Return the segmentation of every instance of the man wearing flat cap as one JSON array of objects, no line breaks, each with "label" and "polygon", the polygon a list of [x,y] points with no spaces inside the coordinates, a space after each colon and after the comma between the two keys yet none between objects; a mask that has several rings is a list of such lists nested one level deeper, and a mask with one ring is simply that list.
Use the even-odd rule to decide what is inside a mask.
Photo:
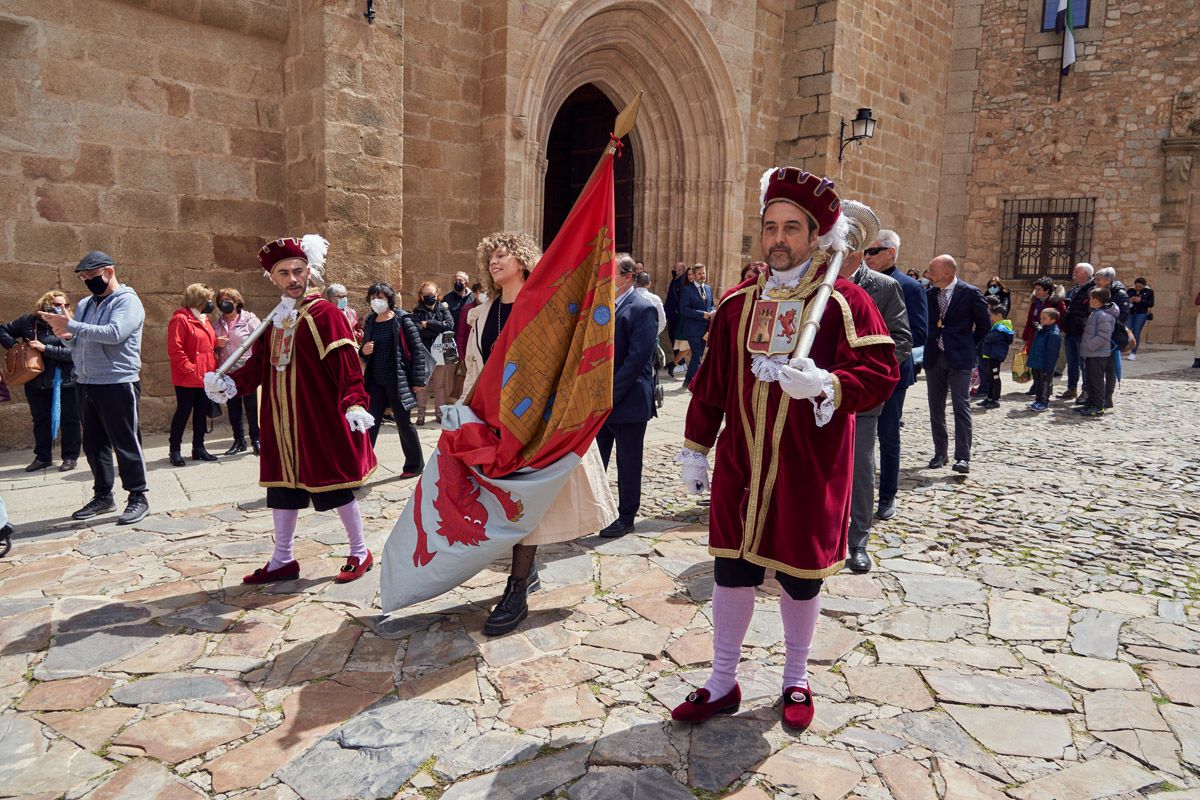
[{"label": "man wearing flat cap", "polygon": [[320,282],[328,246],[326,239],[312,234],[274,240],[261,247],[258,256],[263,270],[282,293],[280,305],[263,322],[267,329],[253,344],[250,358],[231,375],[205,374],[205,392],[214,402],[223,403],[262,386],[260,434],[260,485],[266,488],[274,525],[274,552],[266,565],[243,577],[243,584],[258,584],[300,578],[300,567],[292,552],[299,512],[311,503],[316,511],[335,510],[347,532],[349,554],[335,581],[355,581],[373,567],[373,557],[365,544],[361,512],[354,494],[378,466],[368,433],[375,420],[365,409],[369,399],[363,383],[355,335],[344,313],[310,286],[310,276]]},{"label": "man wearing flat cap", "polygon": [[113,259],[101,251],[90,251],[74,269],[91,294],[78,303],[76,318],[40,312],[41,319],[69,346],[75,366],[82,424],[82,448],[93,475],[93,499],[71,516],[79,521],[115,510],[113,452],[124,489],[128,494],[126,507],[116,523],[133,525],[148,514],[146,469],[140,439],[139,418],[141,339],[145,316],[143,305],[133,289],[118,282]]},{"label": "man wearing flat cap", "polygon": [[882,317],[867,293],[844,278],[836,278],[809,356],[792,358],[806,313],[830,263],[825,247],[844,249],[847,225],[831,181],[791,167],[769,169],[763,176],[761,244],[769,269],[748,279],[721,301],[710,328],[707,355],[696,376],[686,420],[684,448],[679,457],[688,491],[699,492],[708,486],[707,452],[717,445],[711,488],[709,551],[715,558],[712,612],[714,630],[713,665],[709,680],[672,712],[673,719],[694,724],[739,709],[741,694],[735,677],[742,644],[755,607],[755,590],[771,567],[781,585],[780,606],[786,648],[781,715],[785,728],[802,732],[812,721],[814,708],[807,678],[807,661],[819,613],[819,592],[823,579],[840,571],[846,559],[856,414],[885,402],[899,378],[895,347]]}]

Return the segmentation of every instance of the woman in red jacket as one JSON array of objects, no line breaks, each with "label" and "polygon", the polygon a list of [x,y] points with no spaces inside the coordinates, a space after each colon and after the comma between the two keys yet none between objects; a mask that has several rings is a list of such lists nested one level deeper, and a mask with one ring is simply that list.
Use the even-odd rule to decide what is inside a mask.
[{"label": "woman in red jacket", "polygon": [[184,291],[182,307],[175,311],[169,323],[167,333],[167,346],[172,378],[177,400],[177,407],[172,420],[169,439],[170,463],[176,467],[186,465],[181,453],[182,436],[190,413],[192,419],[192,460],[213,461],[218,459],[205,449],[204,440],[210,403],[203,388],[203,375],[216,370],[215,333],[206,315],[214,310],[214,292],[204,284],[196,283],[188,286]]}]

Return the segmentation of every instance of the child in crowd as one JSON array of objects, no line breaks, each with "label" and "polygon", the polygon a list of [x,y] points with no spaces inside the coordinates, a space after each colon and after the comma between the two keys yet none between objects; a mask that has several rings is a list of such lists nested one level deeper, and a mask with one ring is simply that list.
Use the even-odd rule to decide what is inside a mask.
[{"label": "child in crowd", "polygon": [[992,327],[984,338],[981,359],[981,377],[986,398],[980,403],[979,408],[991,409],[998,408],[1001,389],[1000,369],[1003,362],[1007,357],[1009,347],[1014,339],[1014,333],[1011,321],[1004,318],[1006,311],[1002,304],[992,296],[989,300],[989,311]]},{"label": "child in crowd", "polygon": [[1112,338],[1119,312],[1116,304],[1110,302],[1111,295],[1109,289],[1101,287],[1091,289],[1089,300],[1090,311],[1081,340],[1080,352],[1085,362],[1085,380],[1087,403],[1078,410],[1087,417],[1098,417],[1104,415],[1108,386],[1115,385],[1115,369]]},{"label": "child in crowd", "polygon": [[1027,365],[1032,374],[1035,399],[1027,408],[1039,412],[1047,410],[1052,388],[1055,368],[1060,350],[1061,336],[1057,322],[1060,314],[1055,308],[1044,308],[1039,315],[1039,321],[1028,354]]}]

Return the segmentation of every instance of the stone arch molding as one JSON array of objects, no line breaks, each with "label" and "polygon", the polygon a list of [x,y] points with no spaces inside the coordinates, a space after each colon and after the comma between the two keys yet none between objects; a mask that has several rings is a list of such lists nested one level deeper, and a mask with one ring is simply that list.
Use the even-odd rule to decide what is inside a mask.
[{"label": "stone arch molding", "polygon": [[737,96],[720,51],[696,11],[683,0],[588,0],[559,4],[537,34],[518,88],[515,115],[526,118],[529,132],[521,165],[520,197],[536,199],[523,204],[522,227],[533,232],[541,231],[546,147],[554,117],[572,91],[589,82],[599,87],[619,110],[641,89],[645,92],[637,124],[631,138],[638,173],[635,184],[635,252],[654,272],[658,291],[665,291],[668,267],[677,260],[707,263],[714,275],[727,268],[737,274],[740,245],[740,176],[745,174],[744,128],[737,112]]}]

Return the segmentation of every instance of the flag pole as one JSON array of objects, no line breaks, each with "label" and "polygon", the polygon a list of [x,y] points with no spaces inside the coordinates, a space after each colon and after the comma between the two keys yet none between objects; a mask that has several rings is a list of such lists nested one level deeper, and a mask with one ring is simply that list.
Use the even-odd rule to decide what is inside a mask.
[{"label": "flag pole", "polygon": [[1060,66],[1058,79],[1057,94],[1057,98],[1056,102],[1061,102],[1062,95],[1063,81],[1063,71]]},{"label": "flag pole", "polygon": [[618,115],[615,121],[612,135],[614,140],[609,146],[607,152],[613,155],[617,150],[617,143],[628,134],[634,127],[644,91],[639,90],[635,97],[625,107]]}]

